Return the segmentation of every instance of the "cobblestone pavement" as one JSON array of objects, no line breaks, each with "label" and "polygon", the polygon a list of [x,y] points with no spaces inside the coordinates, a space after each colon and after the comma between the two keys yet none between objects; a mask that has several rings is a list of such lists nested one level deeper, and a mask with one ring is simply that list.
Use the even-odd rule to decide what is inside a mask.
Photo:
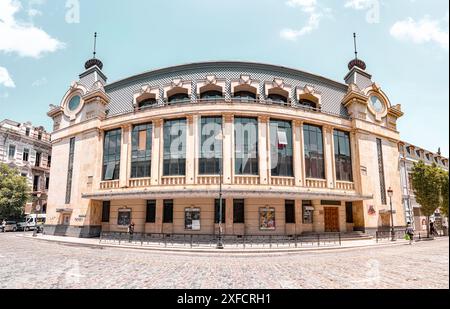
[{"label": "cobblestone pavement", "polygon": [[52,243],[21,237],[12,233],[1,233],[0,238],[0,288],[161,288],[165,289],[182,288],[231,289],[328,288],[449,288],[449,243],[447,238],[434,241],[417,243],[412,246],[399,246],[317,252],[307,252],[276,254],[245,254],[167,253],[111,248],[92,248]]}]

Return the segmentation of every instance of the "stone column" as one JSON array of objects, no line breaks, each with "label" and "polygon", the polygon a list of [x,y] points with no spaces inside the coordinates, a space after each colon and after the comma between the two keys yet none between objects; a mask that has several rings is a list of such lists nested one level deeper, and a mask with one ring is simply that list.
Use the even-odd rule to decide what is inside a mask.
[{"label": "stone column", "polygon": [[301,168],[302,184],[305,188],[306,186],[306,172],[305,153],[305,149],[304,128],[304,124],[302,121],[300,124],[300,152]]},{"label": "stone column", "polygon": [[268,126],[269,116],[260,116],[258,119],[258,146],[259,166],[260,184],[269,184],[270,171],[269,170],[269,157],[268,140],[268,136],[269,124]]},{"label": "stone column", "polygon": [[128,181],[130,176],[129,173],[130,169],[129,167],[130,163],[131,151],[130,142],[131,144],[131,124],[122,126],[122,142],[121,149],[120,170],[120,174],[119,187],[123,188],[128,186]]},{"label": "stone column", "polygon": [[151,185],[159,185],[161,182],[161,169],[160,169],[162,157],[163,133],[163,121],[160,119],[154,119],[153,122],[152,144],[151,165]]},{"label": "stone column", "polygon": [[225,234],[232,235],[234,232],[234,226],[233,219],[234,221],[233,206],[233,198],[227,198],[225,199],[226,203],[226,207],[225,220],[226,221],[225,226]]},{"label": "stone column", "polygon": [[312,203],[314,208],[313,217],[313,231],[316,232],[321,233],[325,231],[324,212],[324,207],[321,205],[320,200],[313,200]]},{"label": "stone column", "polygon": [[333,129],[329,126],[324,126],[323,129],[324,141],[323,141],[325,168],[325,175],[327,182],[327,188],[331,189],[335,188],[335,176],[333,163],[334,161],[333,156],[334,158],[333,139]]},{"label": "stone column", "polygon": [[346,212],[346,202],[342,202],[341,206],[339,208],[339,228],[340,232],[344,233],[347,232]]},{"label": "stone column", "polygon": [[225,114],[223,117],[223,128],[224,134],[223,132],[224,137],[223,144],[223,184],[231,184],[233,179],[234,171],[234,149],[233,145],[234,135],[234,115],[230,114]]},{"label": "stone column", "polygon": [[294,170],[295,186],[302,186],[304,180],[303,171],[303,162],[302,139],[302,122],[296,120],[292,122],[293,129],[292,127],[293,139],[293,166]]},{"label": "stone column", "polygon": [[157,200],[156,201],[155,223],[155,228],[156,226],[155,232],[158,233],[162,233],[163,231],[163,201],[162,199],[159,199]]},{"label": "stone column", "polygon": [[195,138],[197,130],[196,127],[198,116],[196,115],[187,115],[186,149],[186,184],[194,184],[195,182],[196,157],[195,152],[195,142],[196,138]]},{"label": "stone column", "polygon": [[97,165],[97,167],[93,173],[93,181],[92,185],[95,190],[101,189],[100,188],[100,184],[103,180],[103,163],[104,141],[104,130],[102,130],[98,129],[97,143],[98,141],[96,157],[92,159],[97,161],[95,162],[99,162],[101,163]]},{"label": "stone column", "polygon": [[302,206],[302,200],[295,200],[295,211],[296,229],[296,234],[298,235],[302,233],[303,231],[303,225]]},{"label": "stone column", "polygon": [[355,189],[357,192],[361,193],[361,176],[359,168],[360,165],[359,160],[358,144],[356,130],[355,132],[354,130],[350,132],[350,141],[351,153],[352,169],[353,181],[355,185]]}]

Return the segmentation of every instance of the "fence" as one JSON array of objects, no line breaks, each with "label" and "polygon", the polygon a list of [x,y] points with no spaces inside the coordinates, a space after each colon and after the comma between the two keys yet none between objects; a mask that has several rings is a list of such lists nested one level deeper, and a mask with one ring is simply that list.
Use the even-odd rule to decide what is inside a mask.
[{"label": "fence", "polygon": [[[441,237],[445,236],[444,232],[442,230],[438,230],[435,235],[431,235],[431,232],[430,234],[430,238],[428,238],[427,236],[427,232],[423,232],[415,233],[414,236],[414,240],[416,240],[429,239],[435,237]],[[377,243],[381,241],[391,240],[392,239],[392,235],[391,231],[377,231],[376,234],[376,239]],[[394,239],[397,240],[403,240],[405,235],[405,231],[403,230],[398,230],[394,231]]]},{"label": "fence", "polygon": [[[222,242],[225,248],[244,249],[253,249],[291,248],[330,246],[341,246],[342,237],[340,233],[327,233],[323,234],[293,235],[226,235],[222,236]],[[201,249],[202,248],[216,248],[219,240],[218,235],[206,234],[182,234],[144,233],[137,233],[131,234],[123,232],[102,232],[100,238],[100,243],[106,243],[153,247],[151,246],[161,247]]]}]

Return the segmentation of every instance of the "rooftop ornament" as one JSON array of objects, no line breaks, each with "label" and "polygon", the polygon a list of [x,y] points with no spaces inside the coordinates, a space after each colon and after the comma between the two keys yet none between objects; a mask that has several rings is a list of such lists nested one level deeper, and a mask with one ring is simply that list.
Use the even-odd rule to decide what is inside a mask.
[{"label": "rooftop ornament", "polygon": [[94,45],[93,58],[89,60],[85,63],[85,69],[87,70],[95,66],[99,67],[101,71],[103,68],[103,64],[100,60],[96,58],[96,46],[97,36],[97,32],[95,32],[94,37]]},{"label": "rooftop ornament", "polygon": [[354,67],[357,67],[365,71],[367,66],[366,66],[365,62],[359,59],[358,58],[357,46],[356,37],[356,33],[353,34],[354,38],[355,57],[355,59],[351,60],[348,65],[349,70],[350,70]]}]

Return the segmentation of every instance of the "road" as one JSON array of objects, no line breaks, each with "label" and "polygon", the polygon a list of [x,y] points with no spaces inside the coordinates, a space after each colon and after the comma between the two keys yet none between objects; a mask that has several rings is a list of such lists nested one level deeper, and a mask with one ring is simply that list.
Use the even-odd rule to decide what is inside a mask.
[{"label": "road", "polygon": [[433,241],[416,243],[412,246],[405,245],[388,247],[317,252],[305,252],[282,254],[248,254],[242,255],[230,254],[184,253],[161,253],[129,249],[107,248],[92,248],[52,243],[21,237],[16,233],[0,233],[0,288],[11,288],[15,289],[28,288],[128,288],[195,289],[199,288],[212,289],[244,289],[315,288],[336,289],[363,288],[367,289],[380,288],[408,289],[415,288],[449,288],[449,238]]}]

